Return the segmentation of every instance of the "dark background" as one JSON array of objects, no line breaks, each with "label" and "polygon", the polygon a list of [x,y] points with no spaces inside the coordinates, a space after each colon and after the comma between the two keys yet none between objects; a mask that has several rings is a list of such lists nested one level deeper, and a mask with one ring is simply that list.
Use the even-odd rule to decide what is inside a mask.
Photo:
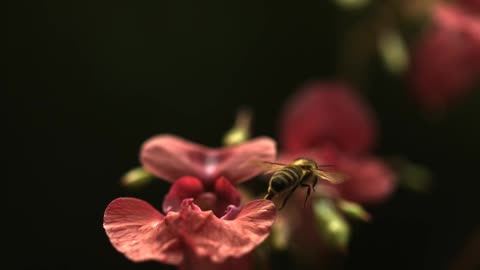
[{"label": "dark background", "polygon": [[[6,139],[7,185],[7,212],[2,216],[9,229],[4,232],[7,258],[1,262],[11,269],[83,269],[87,267],[117,269],[163,269],[164,265],[153,262],[132,264],[111,246],[102,228],[103,210],[112,199],[122,196],[137,196],[159,206],[168,184],[158,181],[141,191],[127,191],[118,184],[121,174],[138,165],[138,148],[144,140],[158,133],[173,133],[206,145],[219,146],[224,132],[230,128],[239,105],[249,105],[255,112],[254,135],[277,136],[277,121],[282,106],[294,89],[310,79],[335,79],[343,18],[336,7],[328,1],[308,1],[291,5],[255,2],[248,4],[196,1],[105,2],[101,1],[52,2],[48,1],[16,1],[9,4],[7,27],[7,84],[5,104],[7,118]],[[361,86],[366,98],[377,113],[381,135],[374,152],[381,156],[401,155],[428,167],[434,173],[434,186],[429,194],[420,194],[400,188],[385,204],[370,207],[375,221],[368,225],[356,224],[349,254],[342,262],[343,269],[446,269],[457,258],[475,226],[479,224],[478,156],[480,152],[478,116],[480,100],[478,92],[470,95],[461,105],[453,108],[446,114],[433,117],[424,114],[407,95],[403,80],[388,74],[377,59],[373,59],[367,82]]]}]

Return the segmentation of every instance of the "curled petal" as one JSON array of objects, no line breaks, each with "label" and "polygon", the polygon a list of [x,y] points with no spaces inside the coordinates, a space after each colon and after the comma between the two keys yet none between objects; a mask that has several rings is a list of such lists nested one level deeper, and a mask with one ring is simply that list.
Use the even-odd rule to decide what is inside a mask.
[{"label": "curled petal", "polygon": [[234,220],[222,220],[216,217],[211,211],[206,212],[190,211],[187,206],[180,213],[179,218],[170,214],[165,218],[170,226],[177,228],[184,240],[197,256],[210,258],[215,263],[223,262],[229,258],[239,258],[253,250],[258,245],[269,235],[271,227],[275,219],[276,209],[272,202],[267,200],[258,200],[247,203]]},{"label": "curled petal", "polygon": [[350,87],[344,84],[336,82],[329,83],[316,81],[307,85],[292,97],[290,101],[285,108],[281,120],[280,137],[283,149],[288,152],[297,152],[306,150],[316,147],[332,144],[337,147],[346,152],[359,153],[367,151],[372,145],[375,139],[376,125],[372,114],[360,98],[353,91]]},{"label": "curled petal", "polygon": [[182,262],[183,258],[183,252],[179,240],[167,227],[164,222],[164,216],[145,201],[133,198],[118,198],[110,203],[106,209],[104,215],[104,221],[103,226],[113,246],[131,260],[136,262],[150,260],[155,260],[170,264],[178,264]]},{"label": "curled petal", "polygon": [[234,205],[228,205],[226,209],[227,209],[224,216],[221,217],[222,220],[232,220],[237,216],[241,209],[241,208]]},{"label": "curled petal", "polygon": [[217,204],[213,210],[216,216],[222,216],[229,212],[230,212],[229,218],[230,217],[235,214],[233,210],[228,208],[229,205],[236,206],[236,207],[240,206],[241,199],[241,195],[233,185],[227,180],[223,177],[221,177],[215,181],[214,192],[216,196],[217,200]]},{"label": "curled petal", "polygon": [[251,161],[256,160],[274,160],[276,153],[276,147],[275,143],[272,139],[264,137],[255,139],[242,144],[226,148],[215,149],[192,143],[178,137],[170,135],[161,135],[148,140],[143,146],[141,152],[141,161],[146,170],[159,177],[168,181],[172,182],[183,176],[188,175],[196,177],[207,183],[211,183],[219,177],[224,176],[233,183],[238,183],[246,180],[260,173],[261,168]]},{"label": "curled petal", "polygon": [[170,211],[165,217],[146,202],[138,199],[130,198],[120,198],[111,202],[107,208],[104,217],[104,228],[113,246],[131,260],[136,261],[155,260],[174,265],[184,265],[198,257],[214,263],[233,262],[249,253],[269,235],[269,231],[274,221],[276,212],[274,205],[270,201],[260,200],[251,202],[244,207],[233,220],[223,220],[216,217],[212,211],[203,211],[194,204],[193,199],[185,199],[181,204],[181,212]]},{"label": "curled petal", "polygon": [[171,187],[169,191],[165,197],[162,206],[164,213],[168,213],[170,211],[179,211],[181,208],[181,204],[184,199],[190,198],[194,198],[204,192],[204,187],[201,181],[194,177],[186,176],[177,180]]}]

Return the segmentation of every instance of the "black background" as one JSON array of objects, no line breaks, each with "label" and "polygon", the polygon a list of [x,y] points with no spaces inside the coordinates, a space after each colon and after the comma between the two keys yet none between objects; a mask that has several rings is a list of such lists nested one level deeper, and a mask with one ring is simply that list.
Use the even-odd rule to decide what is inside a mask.
[{"label": "black background", "polygon": [[[119,186],[119,178],[127,170],[138,165],[138,148],[144,140],[158,133],[173,133],[209,146],[219,146],[224,133],[231,125],[238,106],[248,105],[255,111],[254,134],[276,137],[278,117],[283,104],[295,88],[312,79],[330,79],[335,77],[342,18],[335,7],[327,1],[308,1],[291,5],[255,2],[248,4],[196,1],[105,2],[101,1],[53,2],[47,1],[11,2],[8,10],[7,55],[7,96],[4,100],[7,118],[5,158],[7,163],[7,211],[2,218],[9,228],[4,234],[8,257],[3,262],[10,269],[83,269],[87,267],[125,269],[161,269],[167,266],[153,262],[132,264],[111,246],[102,228],[103,211],[111,200],[120,196],[136,196],[158,205],[169,185],[160,181],[152,183],[143,191],[126,191]],[[341,265],[346,269],[445,269],[453,262],[478,222],[478,162],[480,130],[478,123],[479,95],[474,93],[447,114],[435,117],[426,116],[408,97],[402,79],[388,75],[374,58],[367,85],[363,85],[364,95],[378,115],[380,137],[374,152],[381,156],[402,155],[431,169],[436,179],[431,194],[421,194],[400,189],[385,204],[370,207],[375,221],[369,225],[356,224],[349,254]]]}]

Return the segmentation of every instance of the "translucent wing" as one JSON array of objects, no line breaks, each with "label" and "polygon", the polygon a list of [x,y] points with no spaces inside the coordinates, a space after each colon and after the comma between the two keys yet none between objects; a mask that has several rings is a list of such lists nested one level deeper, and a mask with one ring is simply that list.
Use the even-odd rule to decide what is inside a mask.
[{"label": "translucent wing", "polygon": [[341,172],[337,171],[328,171],[315,169],[311,171],[320,178],[328,181],[332,183],[337,184],[343,182],[347,177],[347,175]]},{"label": "translucent wing", "polygon": [[262,167],[263,174],[271,174],[287,166],[287,164],[279,163],[264,161],[257,161],[255,162],[259,165],[258,166]]}]

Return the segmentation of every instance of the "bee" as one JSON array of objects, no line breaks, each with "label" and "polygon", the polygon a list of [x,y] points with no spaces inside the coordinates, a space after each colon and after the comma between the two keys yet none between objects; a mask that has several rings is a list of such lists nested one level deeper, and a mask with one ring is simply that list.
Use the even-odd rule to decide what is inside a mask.
[{"label": "bee", "polygon": [[318,165],[314,160],[306,158],[299,158],[288,164],[261,161],[266,170],[264,173],[272,175],[269,181],[268,191],[264,199],[271,200],[278,197],[283,197],[280,209],[284,207],[290,197],[298,187],[307,188],[307,194],[305,199],[304,206],[306,205],[307,200],[310,195],[312,190],[315,192],[315,186],[320,178],[321,179],[334,183],[339,183],[343,181],[345,177],[345,174],[339,172],[326,170],[326,168],[333,166],[331,165]]}]

